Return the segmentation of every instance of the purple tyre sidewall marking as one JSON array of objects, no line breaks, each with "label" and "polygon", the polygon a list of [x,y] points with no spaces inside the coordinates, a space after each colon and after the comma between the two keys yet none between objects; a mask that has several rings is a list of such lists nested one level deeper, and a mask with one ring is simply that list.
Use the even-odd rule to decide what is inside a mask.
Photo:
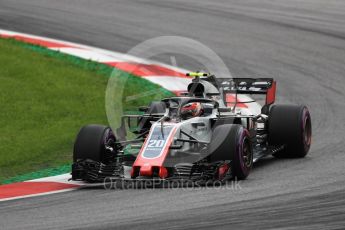
[{"label": "purple tyre sidewall marking", "polygon": [[[307,108],[304,108],[302,114],[303,114],[302,117],[302,141],[304,148],[304,150],[307,152],[309,150],[311,143],[311,133],[312,135],[311,126],[311,119],[310,114]],[[306,129],[310,129],[311,130],[306,130]],[[306,127],[309,126],[311,127]],[[310,124],[307,124],[308,123]]]},{"label": "purple tyre sidewall marking", "polygon": [[[249,134],[248,130],[244,129],[242,129],[237,142],[237,152],[236,154],[238,155],[242,172],[248,175],[251,168],[252,167],[248,167],[245,165],[244,158],[244,154],[243,149],[244,151],[245,140],[246,142],[249,135]],[[251,153],[251,158],[253,157]]]}]

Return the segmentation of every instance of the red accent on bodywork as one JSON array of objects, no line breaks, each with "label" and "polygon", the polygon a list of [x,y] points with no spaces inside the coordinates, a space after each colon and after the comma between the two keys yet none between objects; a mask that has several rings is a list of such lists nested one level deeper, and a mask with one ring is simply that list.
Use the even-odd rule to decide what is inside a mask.
[{"label": "red accent on bodywork", "polygon": [[160,166],[159,173],[159,177],[162,179],[166,179],[164,178],[168,177],[168,172],[166,168],[162,166],[161,168]]},{"label": "red accent on bodywork", "polygon": [[176,125],[171,132],[169,139],[167,141],[165,148],[164,147],[163,152],[159,157],[155,158],[146,158],[142,157],[144,149],[145,149],[148,138],[146,138],[145,142],[140,151],[132,167],[133,167],[133,176],[135,176],[134,173],[134,169],[139,168],[139,175],[142,176],[149,176],[149,177],[153,175],[153,167],[157,167],[159,168],[163,167],[163,164],[166,157],[169,151],[170,146],[172,142],[177,129]]},{"label": "red accent on bodywork", "polygon": [[138,76],[173,76],[187,78],[191,78],[184,75],[186,74],[181,73],[165,67],[154,64],[146,64],[127,62],[106,62],[105,64],[112,66],[116,68],[132,74]]},{"label": "red accent on bodywork", "polygon": [[42,39],[32,38],[24,36],[18,35],[0,35],[0,37],[9,38],[13,38],[13,39],[27,43],[41,46],[51,48],[55,47],[56,48],[72,47],[74,46],[66,45],[61,43],[48,41]]},{"label": "red accent on bodywork", "polygon": [[276,88],[276,81],[274,81],[273,80],[272,85],[267,91],[266,100],[266,104],[273,104],[275,102]]},{"label": "red accent on bodywork", "polygon": [[223,179],[230,168],[228,164],[225,164],[221,166],[218,168],[218,177],[219,179]]},{"label": "red accent on bodywork", "polygon": [[153,172],[153,169],[151,165],[147,165],[145,164],[141,166],[140,169],[140,176],[145,176],[149,177],[152,176]]},{"label": "red accent on bodywork", "polygon": [[[227,108],[228,107],[232,107],[234,106],[236,101],[236,97],[235,96],[231,94],[227,94],[226,97]],[[237,102],[236,107],[244,108],[248,108],[248,106],[240,101],[240,100],[237,99]]]}]

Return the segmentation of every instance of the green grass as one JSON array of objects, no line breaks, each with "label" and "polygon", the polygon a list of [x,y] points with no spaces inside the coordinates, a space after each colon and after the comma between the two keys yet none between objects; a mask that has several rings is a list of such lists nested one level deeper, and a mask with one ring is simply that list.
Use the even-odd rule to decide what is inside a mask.
[{"label": "green grass", "polygon": [[63,174],[68,173],[71,171],[71,167],[70,163],[56,167],[50,168],[48,168],[36,171],[18,175],[2,181],[2,184],[7,184],[24,181],[36,179],[45,177],[59,175]]},{"label": "green grass", "polygon": [[[125,102],[125,110],[133,110],[139,105],[147,105],[149,101],[173,95],[171,93],[145,80],[117,70],[114,73],[112,68],[102,64],[69,56],[37,46],[29,45],[10,39],[0,39],[0,145],[0,183],[12,177],[27,173],[68,164],[71,162],[73,144],[75,137],[81,126],[92,123],[107,124],[107,119],[105,111],[105,92],[109,76],[117,77],[125,84],[126,88],[122,102]],[[128,101],[126,98],[139,92],[143,93],[148,91],[155,93]],[[113,104],[121,103],[121,98]]]}]

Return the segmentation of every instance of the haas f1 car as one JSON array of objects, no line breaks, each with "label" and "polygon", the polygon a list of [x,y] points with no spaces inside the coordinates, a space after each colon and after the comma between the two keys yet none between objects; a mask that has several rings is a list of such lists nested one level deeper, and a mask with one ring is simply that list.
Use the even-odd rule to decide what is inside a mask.
[{"label": "haas f1 car", "polygon": [[[266,156],[272,155],[278,158],[304,158],[310,149],[312,132],[310,114],[307,107],[302,105],[287,105],[275,104],[276,81],[270,78],[226,78],[221,79],[211,75],[200,73],[189,73],[193,78],[185,94],[181,96],[168,98],[157,102],[153,102],[147,107],[140,107],[141,115],[123,115],[121,127],[113,131],[110,127],[99,125],[88,125],[82,128],[77,136],[74,147],[72,171],[72,180],[79,180],[87,182],[102,182],[107,178],[124,181],[154,180],[167,181],[171,180],[192,181],[224,181],[234,177],[240,180],[247,178],[255,162]],[[260,95],[262,101],[261,105],[253,98]],[[133,137],[129,141],[128,136],[129,128]]]}]

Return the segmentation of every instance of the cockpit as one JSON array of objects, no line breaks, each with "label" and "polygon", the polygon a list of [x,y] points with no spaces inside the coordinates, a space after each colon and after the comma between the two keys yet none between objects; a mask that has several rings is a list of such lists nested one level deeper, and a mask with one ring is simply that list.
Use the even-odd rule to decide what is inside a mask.
[{"label": "cockpit", "polygon": [[203,98],[187,97],[175,97],[173,98],[165,99],[162,101],[166,103],[166,107],[168,110],[168,117],[172,119],[185,120],[196,117],[206,117],[211,115],[218,106],[218,103],[212,100]]}]

